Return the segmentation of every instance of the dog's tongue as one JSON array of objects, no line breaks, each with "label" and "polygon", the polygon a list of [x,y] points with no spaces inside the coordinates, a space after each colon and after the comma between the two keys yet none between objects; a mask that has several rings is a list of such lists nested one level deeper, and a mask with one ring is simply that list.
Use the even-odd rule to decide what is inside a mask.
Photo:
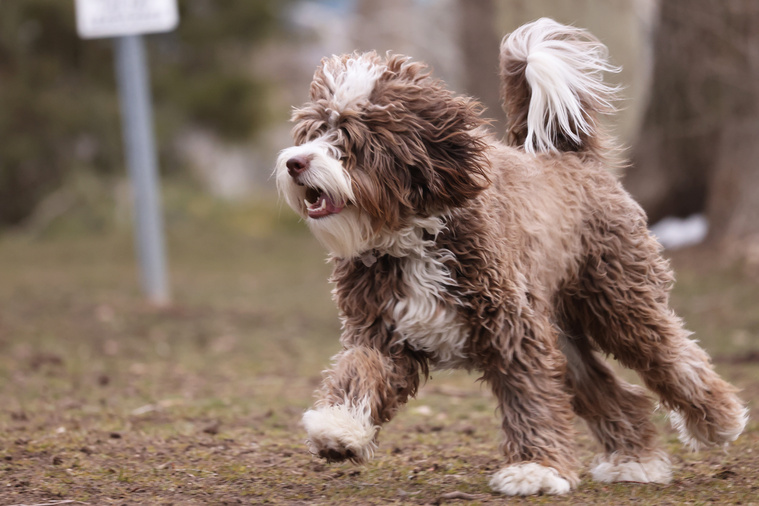
[{"label": "dog's tongue", "polygon": [[322,192],[315,203],[307,205],[307,211],[309,218],[316,219],[320,218],[341,212],[344,207],[344,204],[336,204],[329,196]]}]

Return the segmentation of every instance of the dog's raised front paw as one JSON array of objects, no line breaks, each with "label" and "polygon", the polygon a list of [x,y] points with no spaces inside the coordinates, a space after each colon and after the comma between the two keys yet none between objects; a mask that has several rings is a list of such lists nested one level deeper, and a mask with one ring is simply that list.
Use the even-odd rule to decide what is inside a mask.
[{"label": "dog's raised front paw", "polygon": [[331,462],[350,460],[357,463],[361,463],[371,458],[376,445],[374,441],[378,428],[372,423],[370,410],[365,402],[357,405],[346,403],[340,405],[324,406],[306,412],[303,417],[303,423],[309,436],[308,443],[312,453]]}]

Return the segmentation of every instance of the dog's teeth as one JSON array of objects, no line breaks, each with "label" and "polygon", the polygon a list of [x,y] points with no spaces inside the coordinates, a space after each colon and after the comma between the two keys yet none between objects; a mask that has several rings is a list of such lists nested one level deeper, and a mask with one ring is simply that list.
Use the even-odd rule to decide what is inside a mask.
[{"label": "dog's teeth", "polygon": [[319,210],[325,210],[327,205],[326,200],[327,199],[322,199],[321,204],[319,208]]}]

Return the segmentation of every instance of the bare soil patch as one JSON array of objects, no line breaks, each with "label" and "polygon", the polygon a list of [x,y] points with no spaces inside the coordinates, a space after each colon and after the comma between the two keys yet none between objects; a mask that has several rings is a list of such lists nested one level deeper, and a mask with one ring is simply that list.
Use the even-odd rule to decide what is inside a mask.
[{"label": "bare soil patch", "polygon": [[[241,234],[222,230],[200,237],[194,231],[181,229],[170,239],[175,304],[162,310],[141,303],[129,236],[34,239],[6,236],[0,244],[0,504],[490,504],[507,502],[488,488],[488,478],[500,465],[495,404],[486,389],[465,373],[436,373],[403,413],[383,429],[375,459],[365,466],[323,463],[307,453],[299,421],[332,354],[337,352],[339,329],[321,249],[303,232]],[[507,499],[515,504],[751,504],[759,502],[759,425],[752,421],[747,432],[732,447],[693,453],[681,446],[661,413],[655,415],[674,463],[675,477],[672,485],[596,484],[584,473],[580,489],[565,497],[539,497]],[[674,258],[680,279],[673,302],[714,358],[721,373],[743,389],[756,421],[759,396],[759,285],[736,270]],[[597,449],[579,423],[578,451],[587,470]]]}]

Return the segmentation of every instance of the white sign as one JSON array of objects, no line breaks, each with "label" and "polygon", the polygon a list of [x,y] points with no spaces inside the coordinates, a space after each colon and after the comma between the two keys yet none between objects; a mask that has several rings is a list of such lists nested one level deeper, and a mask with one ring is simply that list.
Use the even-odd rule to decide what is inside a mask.
[{"label": "white sign", "polygon": [[77,29],[81,38],[92,38],[113,37],[146,33],[164,32],[173,30],[178,25],[178,10],[176,0],[76,0],[76,9]]}]

